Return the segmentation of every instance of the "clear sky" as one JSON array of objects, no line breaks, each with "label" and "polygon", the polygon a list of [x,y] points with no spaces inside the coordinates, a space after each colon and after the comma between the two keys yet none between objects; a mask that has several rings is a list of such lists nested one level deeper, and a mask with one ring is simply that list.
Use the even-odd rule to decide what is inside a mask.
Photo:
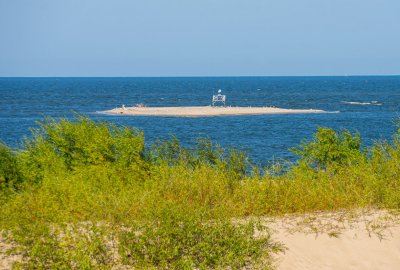
[{"label": "clear sky", "polygon": [[0,76],[213,76],[340,75],[381,75],[400,74],[400,0],[195,0],[0,0]]}]

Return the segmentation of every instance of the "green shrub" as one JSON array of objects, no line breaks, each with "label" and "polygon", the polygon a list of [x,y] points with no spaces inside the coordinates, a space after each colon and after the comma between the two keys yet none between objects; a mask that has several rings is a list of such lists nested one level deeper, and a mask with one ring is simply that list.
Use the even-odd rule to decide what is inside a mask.
[{"label": "green shrub", "polygon": [[20,229],[14,236],[23,246],[18,249],[19,254],[23,254],[24,260],[16,264],[14,268],[21,269],[110,269],[115,262],[112,248],[112,244],[106,235],[104,229],[89,223],[84,224],[55,225],[47,224],[43,224],[39,226],[28,226]]},{"label": "green shrub", "polygon": [[[266,228],[253,222],[242,224],[233,224],[225,219],[219,219],[209,220],[202,218],[197,214],[173,210],[174,206],[162,209],[146,223],[141,223],[122,233],[120,240],[120,252],[124,263],[142,269],[156,268],[167,269],[220,269],[225,268],[240,269],[246,266],[255,266],[259,263],[263,263],[264,269],[268,268],[270,252],[280,250],[279,245],[273,244],[268,233],[265,232]],[[259,237],[255,237],[255,228],[263,232]]]},{"label": "green shrub", "polygon": [[16,155],[4,144],[0,143],[0,190],[4,187],[9,187],[16,188],[22,181],[22,176],[19,169]]},{"label": "green shrub", "polygon": [[218,171],[223,171],[227,172],[235,179],[243,178],[248,172],[252,165],[249,160],[248,156],[245,152],[234,149],[230,149],[226,151],[218,145],[214,145],[210,139],[206,138],[202,138],[198,139],[196,144],[191,148],[185,148],[176,137],[172,137],[170,140],[158,141],[152,145],[151,154],[151,160],[157,164],[164,163],[168,164],[170,166],[176,166],[181,165],[191,169],[204,165],[209,166]]},{"label": "green shrub", "polygon": [[195,164],[196,157],[194,153],[183,147],[178,139],[174,135],[171,139],[167,140],[159,140],[155,143],[152,146],[149,154],[153,162],[157,164],[164,163],[169,164],[167,165],[172,166],[183,165],[193,167]]},{"label": "green shrub", "polygon": [[21,161],[21,172],[30,183],[39,183],[46,175],[55,175],[59,173],[63,174],[68,171],[73,171],[80,167],[92,165],[99,166],[106,166],[112,163],[116,166],[123,168],[130,166],[137,167],[143,167],[142,153],[144,150],[144,138],[143,133],[131,128],[119,128],[114,125],[104,122],[97,123],[85,117],[78,116],[75,122],[62,119],[58,121],[49,118],[40,124],[40,128],[33,131],[33,138],[25,141],[24,148],[19,154],[19,158]]},{"label": "green shrub", "polygon": [[338,133],[332,129],[326,128],[318,128],[318,129],[312,140],[303,142],[299,147],[292,149],[292,152],[296,154],[300,157],[299,162],[300,164],[304,164],[318,170],[324,170],[329,166],[340,167],[352,163],[356,163],[364,160],[365,157],[362,151],[361,144],[361,138],[359,134],[353,134],[345,129]]},{"label": "green shrub", "polygon": [[40,129],[36,131],[34,139],[29,142],[34,148],[37,142],[45,143],[51,147],[55,154],[63,159],[68,168],[84,165],[98,165],[107,162],[121,162],[128,164],[135,161],[140,155],[144,148],[144,137],[142,132],[129,128],[119,128],[112,124],[105,122],[101,122],[97,123],[85,117],[78,116],[76,122],[74,122],[63,119],[56,121],[52,119],[48,119],[44,122],[40,124]]}]

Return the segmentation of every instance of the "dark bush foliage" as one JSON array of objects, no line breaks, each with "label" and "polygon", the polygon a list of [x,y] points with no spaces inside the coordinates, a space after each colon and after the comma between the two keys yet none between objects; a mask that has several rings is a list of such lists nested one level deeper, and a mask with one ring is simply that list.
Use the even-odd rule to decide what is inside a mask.
[{"label": "dark bush foliage", "polygon": [[1,143],[0,144],[0,188],[3,187],[11,187],[16,188],[18,185],[22,180],[22,178],[18,165],[16,154],[13,153],[10,148],[9,148],[5,145]]}]

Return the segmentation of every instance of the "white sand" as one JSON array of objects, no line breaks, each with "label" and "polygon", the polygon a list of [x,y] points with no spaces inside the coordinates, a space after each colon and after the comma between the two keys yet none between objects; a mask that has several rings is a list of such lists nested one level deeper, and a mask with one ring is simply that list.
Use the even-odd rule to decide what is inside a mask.
[{"label": "white sand", "polygon": [[166,116],[189,117],[216,116],[250,115],[273,114],[294,114],[317,113],[323,113],[326,111],[310,109],[286,109],[271,107],[223,107],[201,106],[195,106],[191,107],[133,107],[117,108],[110,110],[99,112],[102,113],[116,115],[148,116]]},{"label": "white sand", "polygon": [[317,216],[315,220],[311,220],[306,217],[306,222],[290,219],[273,221],[271,225],[275,232],[273,238],[283,243],[287,249],[285,253],[278,255],[276,265],[278,270],[294,270],[355,269],[371,270],[373,269],[392,270],[396,270],[400,269],[400,223],[398,218],[383,211],[368,214],[352,220],[338,221],[342,218],[335,218],[323,216]]},{"label": "white sand", "polygon": [[3,231],[0,231],[0,269],[8,270],[9,269],[11,270],[14,263],[19,262],[22,260],[22,255],[18,254],[8,254],[8,251],[12,249],[14,247],[4,239],[2,235]]}]

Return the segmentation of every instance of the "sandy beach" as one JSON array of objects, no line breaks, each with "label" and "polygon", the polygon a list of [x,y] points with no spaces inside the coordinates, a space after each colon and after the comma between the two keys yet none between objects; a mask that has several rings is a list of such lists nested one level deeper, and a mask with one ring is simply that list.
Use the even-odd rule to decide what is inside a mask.
[{"label": "sandy beach", "polygon": [[394,270],[399,269],[400,263],[400,220],[398,215],[393,215],[384,210],[380,210],[353,216],[346,213],[330,213],[273,219],[269,225],[272,229],[274,239],[283,243],[286,248],[285,252],[276,256],[276,270],[326,270],[330,269],[341,270],[356,270],[360,269],[371,270],[383,269],[388,270]]},{"label": "sandy beach", "polygon": [[124,107],[98,112],[101,113],[114,115],[147,116],[164,116],[187,117],[221,116],[253,115],[274,114],[296,114],[319,113],[323,113],[326,111],[313,109],[287,109],[272,107],[223,107],[201,106],[194,106],[190,107]]}]

